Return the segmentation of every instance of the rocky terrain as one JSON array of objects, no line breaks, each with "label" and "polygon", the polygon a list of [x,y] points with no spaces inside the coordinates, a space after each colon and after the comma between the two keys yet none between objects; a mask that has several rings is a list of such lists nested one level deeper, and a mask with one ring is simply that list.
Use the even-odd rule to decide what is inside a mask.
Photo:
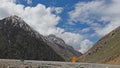
[{"label": "rocky terrain", "polygon": [[34,60],[38,60],[53,61],[64,61],[64,59],[59,55],[43,40],[44,36],[40,35],[39,33],[34,30],[21,19],[20,17],[16,16],[12,16],[5,18],[1,20],[0,21],[0,59],[21,59]]},{"label": "rocky terrain", "polygon": [[81,62],[85,62],[100,63],[115,64],[120,64],[120,27],[117,28],[102,38],[93,46],[90,50],[80,57],[79,58],[78,60]]},{"label": "rocky terrain", "polygon": [[15,15],[16,16],[11,16],[3,19],[1,20],[0,21],[0,59],[20,59],[33,60],[37,60],[54,61],[71,61],[72,56],[76,56],[77,57],[81,55],[82,55],[82,54],[78,52],[72,47],[66,44],[61,38],[57,37],[56,36],[52,34],[48,36],[44,36],[39,33],[32,28],[23,20],[19,17]]}]

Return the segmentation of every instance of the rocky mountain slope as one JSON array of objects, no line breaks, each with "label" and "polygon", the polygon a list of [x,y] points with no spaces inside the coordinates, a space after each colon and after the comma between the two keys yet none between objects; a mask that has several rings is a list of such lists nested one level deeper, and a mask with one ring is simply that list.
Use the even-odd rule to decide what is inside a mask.
[{"label": "rocky mountain slope", "polygon": [[82,54],[78,52],[72,47],[66,44],[61,38],[57,37],[54,35],[44,36],[40,34],[33,29],[23,21],[20,17],[16,16],[11,16],[6,18],[5,18],[1,20],[0,21],[0,58],[9,59],[23,59],[40,60],[57,61],[71,61],[72,56],[76,56],[77,57],[82,55]]},{"label": "rocky mountain slope", "polygon": [[120,27],[117,28],[102,38],[86,53],[78,59],[80,62],[88,62],[99,63],[103,63],[116,64],[120,64]]},{"label": "rocky mountain slope", "polygon": [[52,34],[48,36],[48,38],[53,44],[54,42],[54,45],[50,45],[53,49],[67,61],[71,61],[71,58],[74,56],[78,57],[82,55],[83,54],[75,50],[73,50],[75,49],[71,46],[68,45],[64,42],[65,41],[60,38]]},{"label": "rocky mountain slope", "polygon": [[51,48],[44,40],[44,36],[40,35],[39,33],[34,30],[23,21],[20,17],[16,16],[12,16],[5,18],[1,20],[0,21],[0,59],[21,59],[34,60],[38,60],[53,61],[64,61],[64,59]]}]

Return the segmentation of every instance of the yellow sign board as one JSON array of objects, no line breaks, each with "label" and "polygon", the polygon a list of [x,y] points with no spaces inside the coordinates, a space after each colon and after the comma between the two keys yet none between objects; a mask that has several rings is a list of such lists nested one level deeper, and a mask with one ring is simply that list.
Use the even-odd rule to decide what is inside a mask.
[{"label": "yellow sign board", "polygon": [[75,56],[72,57],[72,62],[76,62],[76,60],[77,60]]}]

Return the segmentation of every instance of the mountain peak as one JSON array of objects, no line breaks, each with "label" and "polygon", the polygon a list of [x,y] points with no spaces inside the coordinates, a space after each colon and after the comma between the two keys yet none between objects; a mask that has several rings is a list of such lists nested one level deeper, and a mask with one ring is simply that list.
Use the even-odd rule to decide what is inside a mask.
[{"label": "mountain peak", "polygon": [[46,41],[43,40],[45,37],[37,32],[38,31],[33,30],[30,26],[19,17],[15,15],[13,16],[12,16],[5,18],[1,20],[0,21],[0,59],[18,59],[33,60],[38,60],[53,61],[64,61],[64,59],[51,48],[46,42]]},{"label": "mountain peak", "polygon": [[30,30],[29,31],[31,30],[28,24],[26,23],[25,22],[21,17],[15,15],[7,17],[2,20],[3,22],[2,21],[3,25],[6,25],[14,27],[18,27],[22,28],[26,30]]},{"label": "mountain peak", "polygon": [[59,44],[65,44],[64,40],[60,38],[53,34],[49,34],[51,35],[48,35],[48,38]]},{"label": "mountain peak", "polygon": [[[47,37],[40,34],[32,28],[24,21],[19,17],[15,15],[13,16],[12,16],[5,18],[1,20],[0,21],[0,47],[4,47],[5,48],[0,48],[0,57],[1,59],[3,55],[5,59],[6,58],[11,58],[11,59],[13,58],[22,59],[20,58],[24,59],[28,59],[35,60],[33,59],[40,60],[50,60],[48,61],[53,60],[51,61],[55,60],[62,61],[67,60],[65,61],[70,61],[72,56],[79,56],[82,54],[78,52],[71,47],[73,46],[68,46],[62,39],[52,34],[48,36]],[[7,53],[6,51],[7,49]],[[32,55],[34,56],[31,56]]]},{"label": "mountain peak", "polygon": [[21,18],[17,16],[18,15],[9,16],[12,18]]},{"label": "mountain peak", "polygon": [[10,16],[4,19],[8,20],[12,20],[13,23],[18,22],[24,22],[21,17],[16,16],[18,15],[12,15],[14,16]]}]

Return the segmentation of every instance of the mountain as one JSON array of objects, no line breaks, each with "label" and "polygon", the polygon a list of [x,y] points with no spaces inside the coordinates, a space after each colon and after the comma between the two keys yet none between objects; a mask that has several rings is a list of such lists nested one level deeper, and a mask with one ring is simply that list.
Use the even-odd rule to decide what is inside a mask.
[{"label": "mountain", "polygon": [[19,17],[15,15],[16,16],[11,16],[3,19],[1,20],[0,21],[0,58],[7,59],[22,59],[39,60],[56,61],[71,61],[72,56],[74,56],[78,57],[82,55],[81,53],[75,50],[74,49],[73,47],[66,44],[63,39],[60,38],[52,34],[47,36],[44,36],[40,34],[29,26],[26,22]]},{"label": "mountain", "polygon": [[48,41],[44,41],[48,38],[40,34],[34,30],[21,19],[20,17],[16,16],[11,16],[6,18],[5,18],[1,20],[0,21],[0,59],[21,59],[32,60],[36,60],[53,61],[65,61],[58,53],[54,51],[52,47],[49,45],[47,45],[49,44],[47,43],[52,44],[52,43]]},{"label": "mountain", "polygon": [[54,43],[54,45],[50,45],[53,49],[67,61],[71,61],[71,58],[74,56],[78,57],[82,55],[83,54],[75,50],[72,46],[68,45],[64,42],[65,41],[60,38],[52,34],[51,33],[48,37],[49,41],[52,41],[50,42]]},{"label": "mountain", "polygon": [[79,58],[78,60],[81,62],[85,62],[100,63],[115,64],[120,64],[120,27],[117,28],[102,38],[93,46],[90,50],[80,57]]},{"label": "mountain", "polygon": [[62,47],[65,43],[66,44],[63,39],[60,38],[52,34],[51,34],[47,36],[49,37],[48,38],[53,41],[53,42],[57,44],[61,44]]}]

